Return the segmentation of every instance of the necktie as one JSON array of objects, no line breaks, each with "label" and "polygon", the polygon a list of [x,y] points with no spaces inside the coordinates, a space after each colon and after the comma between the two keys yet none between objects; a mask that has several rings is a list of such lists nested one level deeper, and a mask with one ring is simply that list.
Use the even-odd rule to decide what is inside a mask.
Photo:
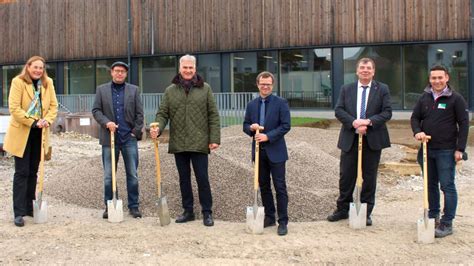
[{"label": "necktie", "polygon": [[368,86],[362,86],[363,89],[362,94],[361,100],[360,115],[360,119],[365,119],[366,117],[366,95]]},{"label": "necktie", "polygon": [[260,110],[260,114],[259,125],[262,126],[264,125],[265,115],[265,101],[263,98],[261,101]]}]

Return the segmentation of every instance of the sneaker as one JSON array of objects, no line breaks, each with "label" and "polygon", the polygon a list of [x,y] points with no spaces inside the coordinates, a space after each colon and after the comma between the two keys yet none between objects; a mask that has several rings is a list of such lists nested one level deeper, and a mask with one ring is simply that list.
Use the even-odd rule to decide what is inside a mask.
[{"label": "sneaker", "polygon": [[327,217],[327,219],[328,221],[333,222],[338,221],[344,219],[348,219],[349,216],[347,211],[341,210],[337,210],[332,214]]},{"label": "sneaker", "polygon": [[276,224],[275,220],[269,217],[265,217],[264,220],[264,228],[272,226],[275,226]]},{"label": "sneaker", "polygon": [[435,237],[438,238],[442,238],[449,235],[453,234],[453,230],[452,225],[449,225],[444,223],[440,223],[438,227],[436,227],[435,232]]},{"label": "sneaker", "polygon": [[129,212],[132,217],[135,218],[142,218],[142,215],[138,208],[139,207],[133,207],[135,208],[130,208]]}]

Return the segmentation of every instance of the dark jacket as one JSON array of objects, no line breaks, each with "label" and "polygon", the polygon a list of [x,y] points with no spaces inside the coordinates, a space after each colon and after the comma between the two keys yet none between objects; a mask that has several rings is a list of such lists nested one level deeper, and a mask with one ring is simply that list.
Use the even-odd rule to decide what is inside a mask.
[{"label": "dark jacket", "polygon": [[186,96],[185,88],[179,84],[179,75],[173,79],[173,84],[166,88],[165,93],[159,107],[155,121],[159,123],[160,132],[163,132],[169,120],[170,122],[170,128],[169,153],[190,152],[210,153],[209,146],[210,143],[220,144],[220,123],[219,114],[211,88],[201,77],[197,75],[197,81]]},{"label": "dark jacket", "polygon": [[[100,125],[99,134],[99,142],[101,145],[110,146],[110,133],[106,126],[107,123],[112,121],[117,124],[114,113],[112,98],[112,83],[108,82],[97,87],[95,99],[92,111],[94,118]],[[142,129],[144,125],[144,118],[143,107],[138,87],[129,83],[125,83],[124,107],[125,119],[126,121],[132,129],[132,133],[136,136],[137,140],[142,140]]]},{"label": "dark jacket", "polygon": [[[264,132],[268,137],[268,142],[261,143],[260,145],[264,146],[267,152],[268,157],[272,163],[279,163],[288,160],[287,146],[284,137],[284,135],[290,131],[291,126],[291,121],[289,107],[287,101],[284,99],[274,95],[267,96],[267,98],[264,127]],[[249,102],[247,106],[243,126],[243,131],[248,135],[252,137],[254,136],[256,132],[250,130],[250,126],[255,123],[259,123],[259,113],[261,101],[261,97],[257,97],[257,98]],[[255,142],[253,139],[252,146],[252,160],[255,160]]]},{"label": "dark jacket", "polygon": [[429,148],[436,149],[453,149],[464,152],[466,146],[469,127],[469,118],[467,104],[461,95],[448,86],[448,94],[439,97],[435,102],[430,86],[427,86],[415,106],[411,118],[411,126],[414,134],[421,132],[431,136],[429,143]]},{"label": "dark jacket", "polygon": [[[390,120],[392,115],[392,110],[390,100],[389,88],[386,84],[372,80],[366,111],[366,117],[371,120],[373,126],[369,126],[366,133],[368,145],[371,150],[380,150],[384,148],[390,147],[390,141],[388,131],[385,123]],[[345,85],[341,88],[339,98],[335,108],[335,116],[342,124],[339,136],[338,146],[342,151],[347,152],[350,150],[356,137],[355,130],[352,125],[353,121],[357,119],[357,82],[351,84]]]}]

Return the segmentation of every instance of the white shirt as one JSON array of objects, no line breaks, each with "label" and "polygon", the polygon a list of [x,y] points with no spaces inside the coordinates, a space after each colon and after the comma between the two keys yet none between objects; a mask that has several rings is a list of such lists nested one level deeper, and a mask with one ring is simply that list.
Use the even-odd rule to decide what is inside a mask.
[{"label": "white shirt", "polygon": [[[361,110],[362,94],[363,90],[362,85],[359,80],[357,86],[358,86],[357,97],[357,119],[360,119],[360,110]],[[367,104],[369,96],[371,86],[371,82],[369,82],[369,84],[363,86],[368,86],[368,88],[366,90],[365,109],[367,110]]]}]

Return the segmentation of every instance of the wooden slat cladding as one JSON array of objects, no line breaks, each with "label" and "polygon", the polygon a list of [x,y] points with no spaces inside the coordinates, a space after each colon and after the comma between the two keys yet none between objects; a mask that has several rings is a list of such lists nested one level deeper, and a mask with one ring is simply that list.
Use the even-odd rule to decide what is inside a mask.
[{"label": "wooden slat cladding", "polygon": [[[353,45],[375,43],[450,40],[465,40],[470,38],[470,18],[471,0],[245,0],[131,0],[132,28],[132,55],[150,55],[153,47],[154,54],[171,54],[241,50],[265,49],[307,46]],[[125,56],[127,52],[127,0],[18,0],[0,2],[0,63],[21,62],[34,54],[39,54],[50,60],[63,60]]]}]

